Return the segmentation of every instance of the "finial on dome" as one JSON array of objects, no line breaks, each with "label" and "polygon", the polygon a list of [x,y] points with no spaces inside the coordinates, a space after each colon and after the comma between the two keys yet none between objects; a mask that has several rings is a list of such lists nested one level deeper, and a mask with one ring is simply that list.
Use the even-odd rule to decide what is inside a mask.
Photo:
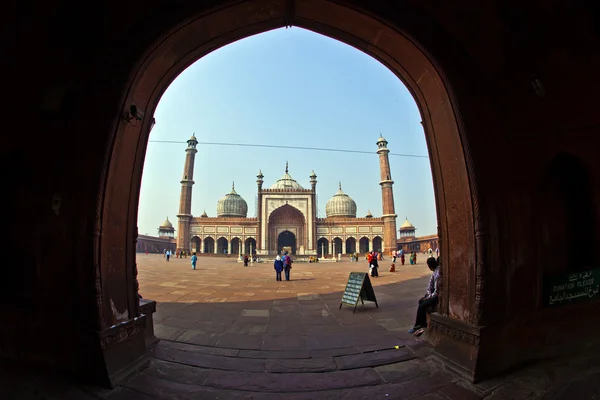
[{"label": "finial on dome", "polygon": [[339,190],[343,189],[342,188],[341,181],[339,181]]},{"label": "finial on dome", "polygon": [[288,161],[286,161],[285,173],[288,173]]},{"label": "finial on dome", "polygon": [[232,190],[235,190],[235,183],[233,180],[232,185]]}]

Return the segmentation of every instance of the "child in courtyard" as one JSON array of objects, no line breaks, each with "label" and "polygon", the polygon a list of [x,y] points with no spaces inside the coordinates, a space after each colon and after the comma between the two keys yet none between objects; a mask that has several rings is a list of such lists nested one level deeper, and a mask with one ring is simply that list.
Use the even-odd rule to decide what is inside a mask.
[{"label": "child in courtyard", "polygon": [[197,259],[196,252],[194,252],[191,258],[191,262],[192,268],[194,271],[196,268]]},{"label": "child in courtyard", "polygon": [[284,264],[283,266],[283,262],[280,256],[278,254],[274,262],[274,268],[276,272],[276,280],[278,281],[282,281],[282,276],[281,274],[283,270]]}]

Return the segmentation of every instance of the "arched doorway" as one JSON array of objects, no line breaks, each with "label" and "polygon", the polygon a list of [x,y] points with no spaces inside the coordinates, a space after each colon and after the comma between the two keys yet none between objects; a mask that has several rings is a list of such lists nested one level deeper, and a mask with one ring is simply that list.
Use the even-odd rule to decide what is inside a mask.
[{"label": "arched doorway", "polygon": [[363,254],[369,252],[369,239],[366,237],[362,237],[359,241],[359,252]]},{"label": "arched doorway", "polygon": [[247,238],[244,245],[244,254],[248,255],[252,254],[256,254],[256,240],[253,238]]},{"label": "arched doorway", "polygon": [[211,237],[206,237],[204,240],[204,253],[207,254],[213,254],[215,251],[215,242],[213,238]]},{"label": "arched doorway", "polygon": [[373,251],[380,252],[382,251],[382,241],[381,237],[377,236],[373,238]]},{"label": "arched doorway", "polygon": [[192,254],[193,252],[200,253],[201,247],[201,239],[197,236],[193,236],[191,239],[191,245],[190,247],[191,249]]},{"label": "arched doorway", "polygon": [[228,254],[228,241],[226,238],[222,237],[220,237],[217,241],[217,254]]},{"label": "arched doorway", "polygon": [[333,250],[333,256],[336,257],[337,257],[338,254],[342,253],[342,239],[338,237],[337,237],[332,240]]},{"label": "arched doorway", "polygon": [[[283,26],[296,25],[347,43],[374,57],[389,68],[402,80],[413,95],[420,109],[432,168],[439,226],[438,231],[442,240],[441,256],[444,260],[443,288],[438,309],[440,315],[462,323],[478,325],[484,321],[483,299],[490,265],[487,248],[491,240],[478,188],[481,177],[473,167],[483,160],[471,147],[477,139],[477,134],[468,134],[463,125],[465,120],[472,125],[471,131],[494,130],[487,137],[500,141],[499,125],[483,126],[487,121],[497,121],[492,107],[472,106],[479,100],[484,103],[487,99],[477,86],[468,83],[480,73],[467,57],[451,57],[465,52],[450,39],[420,29],[418,23],[405,24],[421,33],[417,36],[405,33],[393,23],[388,23],[383,15],[365,13],[336,2],[312,0],[295,3],[294,11],[291,15],[283,4],[265,13],[260,2],[242,1],[210,11],[198,5],[198,13],[188,19],[174,19],[170,29],[149,36],[145,30],[140,30],[140,42],[147,43],[148,36],[157,38],[155,43],[138,49],[132,56],[140,55],[136,64],[125,58],[119,70],[127,71],[113,80],[124,84],[110,89],[121,93],[117,104],[113,103],[98,111],[98,115],[113,115],[111,131],[106,141],[107,154],[98,157],[103,166],[99,176],[99,191],[95,217],[99,233],[94,233],[95,273],[89,278],[100,282],[96,287],[102,288],[98,303],[99,329],[103,330],[139,314],[135,283],[111,284],[112,279],[118,281],[135,275],[135,245],[130,242],[137,232],[137,210],[144,157],[153,120],[152,116],[162,94],[183,69],[211,51],[245,37]],[[439,39],[438,47],[445,49],[432,56],[418,38],[430,41],[432,37]],[[143,112],[144,116],[137,124],[122,116],[133,106]],[[276,251],[277,232],[267,232],[269,245]],[[109,262],[113,274],[99,273]],[[296,233],[298,247],[305,239],[305,234]],[[459,109],[459,99],[471,109]],[[116,292],[124,287],[128,288],[126,296]],[[437,62],[436,55],[442,56],[445,64]],[[104,98],[93,99],[99,104],[106,103]],[[111,312],[110,301],[120,313]],[[448,71],[452,73],[451,78],[443,74]],[[462,91],[455,91],[455,85],[459,85]],[[213,30],[206,26],[220,27]]]},{"label": "arched doorway", "polygon": [[306,227],[305,218],[301,211],[287,203],[275,209],[269,216],[268,221],[268,233],[267,242],[269,254],[279,254],[281,250],[279,240],[282,233],[289,232],[284,235],[287,239],[288,246],[292,246],[292,235],[294,239],[293,242],[294,254],[296,254],[300,248],[306,248]]},{"label": "arched doorway", "polygon": [[282,254],[285,251],[291,252],[291,254],[296,254],[296,236],[291,232],[286,230],[282,232],[278,235],[277,244],[277,248],[278,254]]},{"label": "arched doorway", "polygon": [[231,240],[231,254],[233,254],[238,255],[240,252],[240,248],[241,250],[240,244],[241,242],[239,238],[236,237]]},{"label": "arched doorway", "polygon": [[329,241],[325,238],[319,238],[317,242],[317,247],[318,257],[320,258],[328,255],[329,247]]},{"label": "arched doorway", "polygon": [[346,239],[346,254],[352,254],[356,252],[356,239],[352,237]]}]

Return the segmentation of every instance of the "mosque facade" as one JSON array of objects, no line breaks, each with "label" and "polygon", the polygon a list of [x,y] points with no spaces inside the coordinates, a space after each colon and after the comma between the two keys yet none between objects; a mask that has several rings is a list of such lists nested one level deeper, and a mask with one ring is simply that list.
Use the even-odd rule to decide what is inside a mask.
[{"label": "mosque facade", "polygon": [[178,218],[177,250],[202,254],[255,254],[261,256],[273,256],[287,250],[298,257],[330,257],[338,254],[363,253],[371,251],[389,252],[397,248],[396,220],[392,188],[394,183],[390,173],[388,142],[381,136],[376,143],[380,163],[383,215],[375,218],[370,212],[365,217],[357,217],[357,207],[355,201],[343,191],[340,183],[337,193],[326,203],[325,218],[317,216],[316,194],[317,176],[313,171],[309,176],[309,187],[305,188],[290,175],[287,163],[284,174],[269,187],[263,187],[264,179],[262,172],[257,174],[257,212],[255,217],[248,217],[248,204],[232,187],[231,191],[217,202],[216,217],[209,217],[205,211],[200,217],[191,214],[194,160],[198,141],[194,135],[187,142]]}]

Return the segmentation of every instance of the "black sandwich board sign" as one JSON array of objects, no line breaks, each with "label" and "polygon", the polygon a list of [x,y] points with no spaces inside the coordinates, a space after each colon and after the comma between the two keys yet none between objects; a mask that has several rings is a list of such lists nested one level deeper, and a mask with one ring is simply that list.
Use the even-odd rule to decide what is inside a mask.
[{"label": "black sandwich board sign", "polygon": [[339,307],[341,309],[343,304],[354,306],[353,314],[355,312],[359,298],[362,304],[364,305],[364,300],[375,302],[377,309],[378,305],[375,295],[374,290],[370,281],[368,273],[358,272],[351,272]]}]

